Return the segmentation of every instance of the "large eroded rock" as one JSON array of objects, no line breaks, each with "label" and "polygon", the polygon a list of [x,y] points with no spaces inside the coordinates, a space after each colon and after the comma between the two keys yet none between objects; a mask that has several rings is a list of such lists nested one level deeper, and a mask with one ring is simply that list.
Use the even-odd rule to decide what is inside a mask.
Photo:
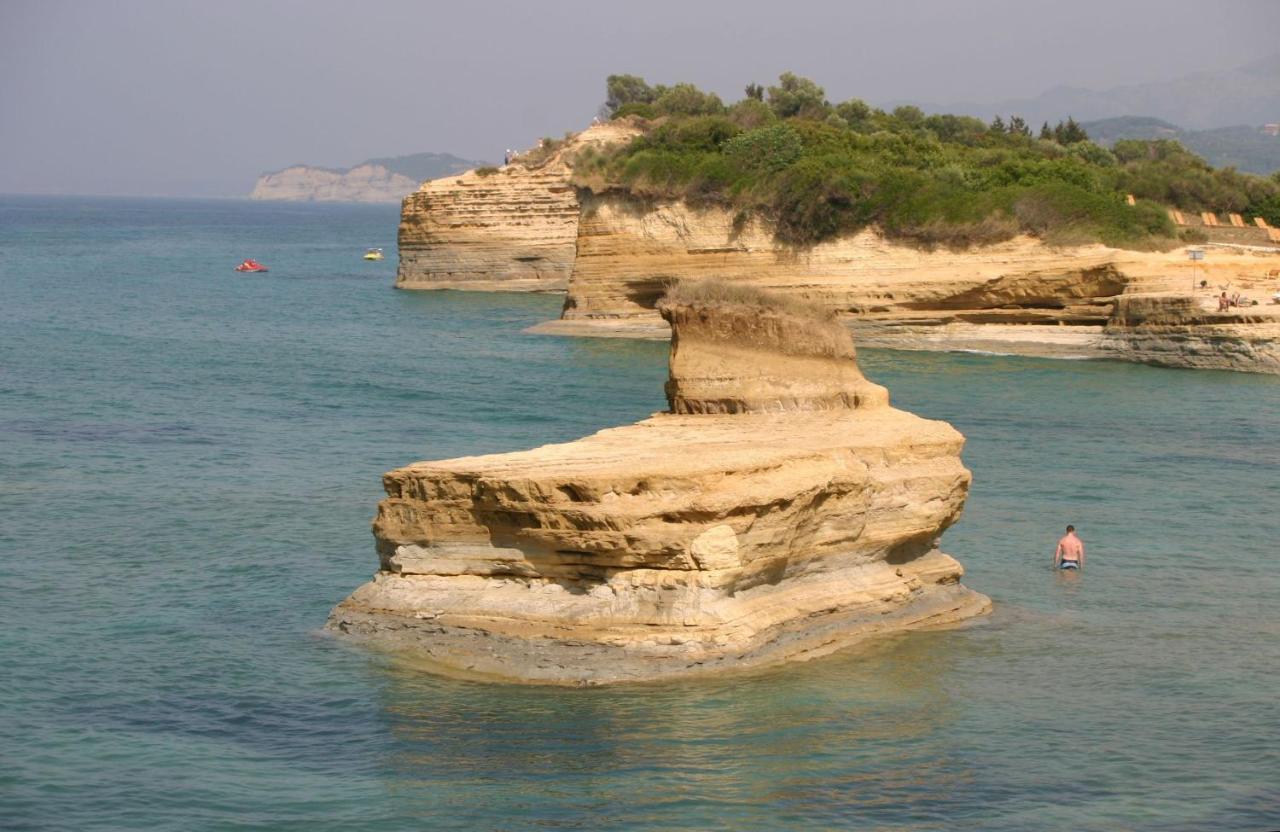
[{"label": "large eroded rock", "polygon": [[971,476],[959,459],[963,438],[953,427],[890,408],[885,390],[861,377],[848,336],[834,320],[741,306],[720,309],[694,304],[663,306],[675,333],[669,394],[676,410],[571,442],[512,453],[419,463],[388,473],[374,528],[382,565],[374,578],[334,609],[328,627],[350,636],[411,651],[437,666],[486,678],[565,684],[613,683],[709,672],[821,655],[875,634],[949,623],[986,611],[989,600],[959,584],[961,565],[937,549],[939,536],[961,513]]}]

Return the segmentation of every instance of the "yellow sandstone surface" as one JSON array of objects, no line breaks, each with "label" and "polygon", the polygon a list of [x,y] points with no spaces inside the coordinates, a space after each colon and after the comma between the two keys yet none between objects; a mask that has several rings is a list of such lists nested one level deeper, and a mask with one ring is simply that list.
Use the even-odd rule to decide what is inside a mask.
[{"label": "yellow sandstone surface", "polygon": [[[1090,355],[1190,367],[1276,372],[1277,341],[1271,295],[1280,285],[1280,249],[1243,245],[1210,247],[1205,260],[1192,264],[1184,247],[1162,252],[1128,251],[1100,245],[1052,247],[1030,236],[959,251],[941,248],[930,251],[891,241],[872,229],[799,251],[779,245],[767,224],[757,219],[742,222],[726,209],[671,203],[640,207],[619,198],[585,196],[579,229],[577,253],[562,320],[537,329],[560,334],[653,336],[661,333],[653,303],[672,279],[720,279],[812,301],[841,314],[865,344],[915,348],[975,348],[1000,351]],[[1129,340],[1126,316],[1113,317],[1121,298],[1151,309],[1189,298],[1211,309],[1196,325],[1205,337],[1169,338],[1158,349],[1132,346],[1138,342],[1152,345],[1149,329]],[[1260,306],[1215,322],[1216,296],[1223,289],[1260,301]]]},{"label": "yellow sandstone surface", "polygon": [[1268,304],[1219,311],[1215,300],[1190,295],[1168,296],[1134,295],[1118,298],[1115,312],[1104,331],[1102,346],[1117,356],[1144,363],[1205,369],[1221,369],[1280,374],[1280,305]]},{"label": "yellow sandstone surface", "polygon": [[971,478],[959,459],[964,439],[953,427],[890,408],[886,391],[861,376],[848,332],[833,319],[753,306],[688,303],[662,307],[673,331],[668,413],[571,442],[512,453],[419,463],[390,472],[374,526],[381,562],[377,575],[333,610],[328,627],[354,638],[405,650],[439,668],[483,678],[558,684],[606,684],[714,672],[819,656],[877,634],[946,624],[987,611],[990,601],[960,584],[961,566],[938,548],[939,537],[960,515]]},{"label": "yellow sandstone surface", "polygon": [[396,287],[410,289],[464,289],[476,291],[565,291],[573,267],[580,207],[576,191],[569,183],[571,157],[587,146],[629,140],[638,131],[624,123],[613,122],[591,126],[548,155],[534,151],[504,167],[482,172],[472,171],[427,182],[404,199],[398,236],[400,256]]}]

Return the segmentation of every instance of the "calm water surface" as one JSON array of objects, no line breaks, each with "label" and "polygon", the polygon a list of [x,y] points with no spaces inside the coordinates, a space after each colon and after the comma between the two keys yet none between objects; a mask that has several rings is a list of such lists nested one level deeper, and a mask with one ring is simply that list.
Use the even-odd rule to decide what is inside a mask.
[{"label": "calm water surface", "polygon": [[[996,600],[996,614],[964,630],[903,636],[864,652],[722,681],[597,690],[488,686],[427,676],[317,635],[330,607],[372,574],[376,561],[368,529],[385,469],[419,459],[523,448],[634,420],[661,408],[666,345],[526,336],[520,330],[558,313],[558,298],[392,291],[394,261],[361,262],[364,246],[394,247],[396,208],[278,206],[232,202],[0,198],[0,827],[15,829],[490,829],[1265,830],[1280,827],[1280,717],[1275,684],[1280,662],[1280,418],[1280,379],[1116,364],[864,350],[862,364],[904,407],[957,424],[976,483],[962,522],[943,542],[969,568],[967,583]],[[1088,574],[1058,577],[1046,568],[1058,531],[1074,521],[1091,548]],[[230,267],[249,255],[272,266],[268,275],[236,275]]]}]

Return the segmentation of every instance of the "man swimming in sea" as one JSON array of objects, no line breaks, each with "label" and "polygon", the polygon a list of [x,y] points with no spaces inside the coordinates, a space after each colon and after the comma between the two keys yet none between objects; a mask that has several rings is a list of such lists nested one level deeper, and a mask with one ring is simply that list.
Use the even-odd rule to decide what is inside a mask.
[{"label": "man swimming in sea", "polygon": [[1082,569],[1085,561],[1085,548],[1083,542],[1075,533],[1074,525],[1067,525],[1066,533],[1058,542],[1054,557],[1054,567],[1060,569]]}]

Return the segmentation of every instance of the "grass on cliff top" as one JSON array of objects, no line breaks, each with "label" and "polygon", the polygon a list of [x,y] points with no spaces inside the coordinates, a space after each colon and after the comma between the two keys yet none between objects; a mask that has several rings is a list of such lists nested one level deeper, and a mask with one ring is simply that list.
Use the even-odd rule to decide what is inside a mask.
[{"label": "grass on cliff top", "polygon": [[[832,106],[816,83],[786,72],[771,88],[749,85],[744,99],[730,106],[689,84],[654,88],[635,76],[609,76],[607,106],[615,117],[648,117],[646,132],[627,145],[585,149],[574,161],[575,184],[600,192],[621,192],[641,200],[678,199],[733,209],[742,222],[755,215],[769,221],[780,241],[800,248],[874,226],[890,237],[926,248],[942,246],[958,249],[1005,240],[1025,232],[1057,245],[1095,242],[1136,249],[1170,248],[1180,241],[1164,206],[1191,211],[1239,212],[1280,226],[1280,173],[1270,179],[1212,167],[1174,141],[1121,141],[1110,150],[1094,144],[1072,119],[1034,131],[1018,117],[989,124],[965,116],[927,115],[912,106],[884,112],[855,99]],[[1137,205],[1127,205],[1126,195],[1136,195]]]},{"label": "grass on cliff top", "polygon": [[675,281],[667,285],[663,300],[676,305],[742,306],[770,310],[819,321],[833,320],[835,316],[832,310],[797,297],[770,292],[753,286],[715,279],[685,280]]}]

